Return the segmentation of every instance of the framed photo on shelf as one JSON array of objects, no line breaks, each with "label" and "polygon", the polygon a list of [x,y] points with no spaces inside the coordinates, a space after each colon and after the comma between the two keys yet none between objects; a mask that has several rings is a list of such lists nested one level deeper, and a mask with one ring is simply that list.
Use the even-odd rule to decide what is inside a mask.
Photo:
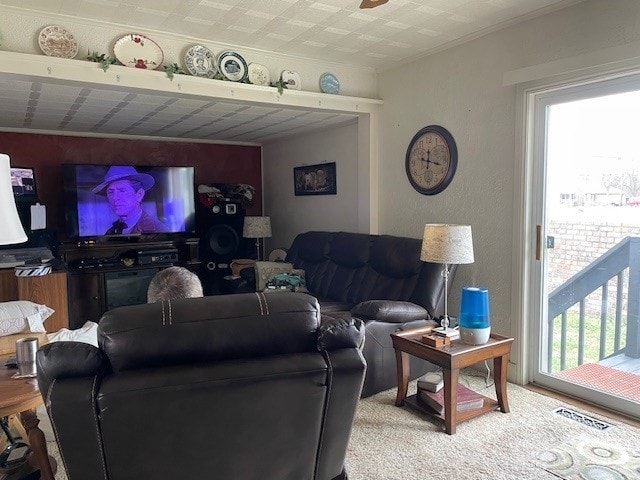
[{"label": "framed photo on shelf", "polygon": [[294,167],[294,190],[295,196],[308,195],[324,195],[337,194],[336,171],[336,163],[332,162],[306,166]]}]

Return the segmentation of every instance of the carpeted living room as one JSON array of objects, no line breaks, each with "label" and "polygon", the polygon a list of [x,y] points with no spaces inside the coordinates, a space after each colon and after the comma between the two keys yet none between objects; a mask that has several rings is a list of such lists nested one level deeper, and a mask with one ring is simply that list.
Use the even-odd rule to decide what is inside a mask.
[{"label": "carpeted living room", "polygon": [[[380,480],[416,480],[436,476],[445,479],[576,479],[623,478],[638,478],[640,463],[637,447],[640,443],[639,423],[610,416],[603,412],[593,414],[592,407],[583,405],[578,407],[566,399],[556,399],[510,383],[509,393],[512,410],[507,416],[497,412],[462,424],[454,437],[443,433],[439,424],[430,422],[424,414],[394,406],[395,391],[386,391],[363,400],[359,403],[347,452],[346,461],[349,478]],[[487,388],[482,372],[469,370],[462,381],[482,392]],[[48,424],[43,408],[41,425],[48,440],[49,453],[59,461],[59,456],[53,433]],[[593,417],[598,422],[585,422],[557,413],[560,408]],[[59,471],[56,480],[67,480],[64,471]],[[597,464],[607,468],[598,469]],[[592,471],[584,467],[591,465]]]},{"label": "carpeted living room", "polygon": [[[66,0],[27,2],[0,0],[0,289],[0,353],[7,365],[0,390],[0,480],[109,478],[380,479],[640,478],[640,288],[639,152],[633,125],[639,102],[640,3],[623,0],[517,0],[494,1],[392,0],[230,0],[173,2],[166,0]],[[167,282],[168,297],[152,295],[148,286],[175,267],[198,283],[194,294],[177,294],[181,287]],[[137,210],[126,211],[124,196]]]}]

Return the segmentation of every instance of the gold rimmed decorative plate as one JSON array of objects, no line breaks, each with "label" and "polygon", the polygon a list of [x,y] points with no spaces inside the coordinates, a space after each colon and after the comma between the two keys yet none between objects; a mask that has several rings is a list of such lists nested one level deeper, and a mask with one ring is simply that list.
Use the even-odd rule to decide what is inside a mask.
[{"label": "gold rimmed decorative plate", "polygon": [[164,57],[163,51],[158,44],[146,36],[139,34],[129,34],[118,39],[114,45],[114,54],[119,62],[128,67],[147,69],[155,69],[159,68],[163,61]]},{"label": "gold rimmed decorative plate", "polygon": [[64,58],[74,58],[78,52],[78,46],[77,42],[72,34],[64,28],[59,26],[47,26],[41,30],[38,36],[38,44],[43,53],[49,56]]}]

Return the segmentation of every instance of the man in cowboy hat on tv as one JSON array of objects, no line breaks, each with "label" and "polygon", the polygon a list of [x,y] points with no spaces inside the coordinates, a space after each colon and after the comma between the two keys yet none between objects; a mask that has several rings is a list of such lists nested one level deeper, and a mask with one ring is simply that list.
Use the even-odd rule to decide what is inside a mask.
[{"label": "man in cowboy hat on tv", "polygon": [[103,181],[91,191],[95,194],[106,196],[112,210],[118,218],[105,233],[106,235],[125,234],[157,233],[166,231],[166,226],[156,218],[142,209],[142,201],[147,190],[153,187],[155,180],[150,174],[140,173],[132,166],[111,166],[107,171]]}]

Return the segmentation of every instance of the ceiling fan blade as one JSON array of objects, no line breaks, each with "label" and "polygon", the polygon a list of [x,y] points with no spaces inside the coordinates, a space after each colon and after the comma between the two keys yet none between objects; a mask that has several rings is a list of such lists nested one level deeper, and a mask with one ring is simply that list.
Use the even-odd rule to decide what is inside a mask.
[{"label": "ceiling fan blade", "polygon": [[387,3],[390,0],[362,0],[361,4],[360,4],[359,8],[363,9],[368,8],[373,8]]}]

